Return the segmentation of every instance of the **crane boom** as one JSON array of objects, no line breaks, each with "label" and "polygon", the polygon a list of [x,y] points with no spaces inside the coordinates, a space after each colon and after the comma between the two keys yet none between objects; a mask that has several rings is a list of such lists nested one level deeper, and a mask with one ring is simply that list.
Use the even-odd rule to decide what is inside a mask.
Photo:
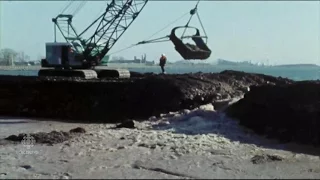
[{"label": "crane boom", "polygon": [[[46,43],[46,58],[41,60],[41,65],[42,69],[38,72],[39,76],[60,76],[90,78],[102,78],[106,77],[111,78],[130,78],[130,74],[129,69],[95,68],[97,65],[101,65],[104,57],[111,49],[123,34],[135,20],[148,2],[148,0],[111,0],[103,13],[86,28],[82,32],[78,33],[72,24],[73,16],[72,14],[65,14],[61,13],[57,17],[52,19],[54,26],[55,42]],[[181,39],[177,38],[174,33],[177,28],[187,28],[191,18],[184,27],[177,27],[172,30],[171,34],[165,37],[172,41],[175,46],[175,49],[186,59],[205,59],[209,57],[211,53],[211,51],[201,38],[207,36],[201,36],[197,28],[197,34],[191,36],[193,40],[196,44],[197,50],[192,49],[193,46],[183,43]],[[57,27],[66,41],[67,42],[56,42],[56,35]],[[155,42],[153,40],[139,42],[135,45]],[[85,38],[84,34],[90,30],[93,32],[89,37]],[[194,8],[190,13],[192,17],[196,12],[196,8]],[[162,38],[157,38],[157,40],[164,39]],[[200,0],[198,0],[196,7],[198,4]]]},{"label": "crane boom", "polygon": [[[145,6],[149,0],[112,0],[107,6],[104,12],[86,28],[80,33],[78,33],[72,24],[73,15],[67,14],[60,14],[55,18],[52,19],[55,25],[55,34],[56,32],[56,28],[58,28],[64,38],[82,58],[90,63],[100,61],[110,50],[138,16]],[[94,28],[96,27],[93,34],[89,38],[85,39],[83,36],[86,32]]]}]

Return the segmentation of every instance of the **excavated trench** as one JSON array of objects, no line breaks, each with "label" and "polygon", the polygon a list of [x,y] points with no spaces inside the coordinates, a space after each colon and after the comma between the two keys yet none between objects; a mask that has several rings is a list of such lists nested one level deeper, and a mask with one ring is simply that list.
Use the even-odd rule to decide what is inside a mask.
[{"label": "excavated trench", "polygon": [[66,78],[47,78],[12,76],[0,76],[0,115],[5,116],[39,117],[44,118],[70,120],[96,122],[107,122],[105,123],[118,122],[127,119],[144,119],[154,115],[156,116],[162,113],[192,108],[215,101],[239,96],[245,93],[247,86],[263,84],[282,84],[291,83],[292,81],[287,79],[255,74],[233,71],[226,71],[219,73],[200,73],[173,75],[164,75],[132,73],[132,79],[121,79],[85,80]]}]

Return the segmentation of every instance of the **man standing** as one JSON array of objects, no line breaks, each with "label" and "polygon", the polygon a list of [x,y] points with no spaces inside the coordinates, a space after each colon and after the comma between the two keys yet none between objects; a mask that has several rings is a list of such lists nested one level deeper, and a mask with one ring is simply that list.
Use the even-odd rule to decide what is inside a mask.
[{"label": "man standing", "polygon": [[164,73],[165,73],[164,67],[166,63],[167,59],[165,55],[166,54],[162,54],[160,58],[160,63],[159,64],[161,68],[163,74]]}]

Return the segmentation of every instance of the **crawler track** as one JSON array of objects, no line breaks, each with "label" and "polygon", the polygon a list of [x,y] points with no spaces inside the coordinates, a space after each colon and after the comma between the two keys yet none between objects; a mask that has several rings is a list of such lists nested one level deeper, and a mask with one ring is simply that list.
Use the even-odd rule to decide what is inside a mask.
[{"label": "crawler track", "polygon": [[122,78],[120,79],[130,78],[130,74],[129,70],[125,69],[104,69],[84,70],[67,70],[49,69],[41,69],[40,71],[39,69],[38,76],[41,77],[67,77],[65,78],[71,77],[84,79],[88,79],[107,78]]}]

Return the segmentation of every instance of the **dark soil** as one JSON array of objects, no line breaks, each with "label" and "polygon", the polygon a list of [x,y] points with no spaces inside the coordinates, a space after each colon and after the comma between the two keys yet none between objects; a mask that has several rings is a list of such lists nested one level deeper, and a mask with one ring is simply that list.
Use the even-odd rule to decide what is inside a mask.
[{"label": "dark soil", "polygon": [[231,106],[226,111],[228,115],[239,120],[240,124],[254,130],[256,133],[266,135],[270,138],[274,138],[278,139],[282,142],[296,142],[306,144],[320,145],[320,81],[304,81],[300,82],[295,82],[291,84],[281,85],[277,86],[265,85],[251,88],[250,92],[247,93],[244,98]]},{"label": "dark soil", "polygon": [[5,140],[17,142],[21,142],[27,135],[34,138],[35,142],[35,143],[42,144],[47,144],[51,145],[54,144],[61,143],[70,139],[76,135],[75,133],[85,133],[85,129],[78,127],[79,128],[72,129],[68,132],[60,131],[61,132],[56,131],[48,132],[50,133],[41,132],[28,134],[24,133],[22,133],[18,135],[11,135],[6,138],[5,139]]},{"label": "dark soil", "polygon": [[239,96],[245,93],[250,85],[273,84],[283,84],[292,83],[291,80],[258,74],[252,74],[234,71],[225,71],[220,73],[204,73],[161,75],[149,73],[148,74],[132,73],[132,79],[116,79],[86,80],[67,78],[47,78],[12,76],[0,76],[0,115],[11,116],[36,117],[55,119],[74,120],[81,122],[118,122],[128,119],[145,119],[151,116],[178,110],[194,108],[200,105],[216,101],[222,99],[226,99]]}]

